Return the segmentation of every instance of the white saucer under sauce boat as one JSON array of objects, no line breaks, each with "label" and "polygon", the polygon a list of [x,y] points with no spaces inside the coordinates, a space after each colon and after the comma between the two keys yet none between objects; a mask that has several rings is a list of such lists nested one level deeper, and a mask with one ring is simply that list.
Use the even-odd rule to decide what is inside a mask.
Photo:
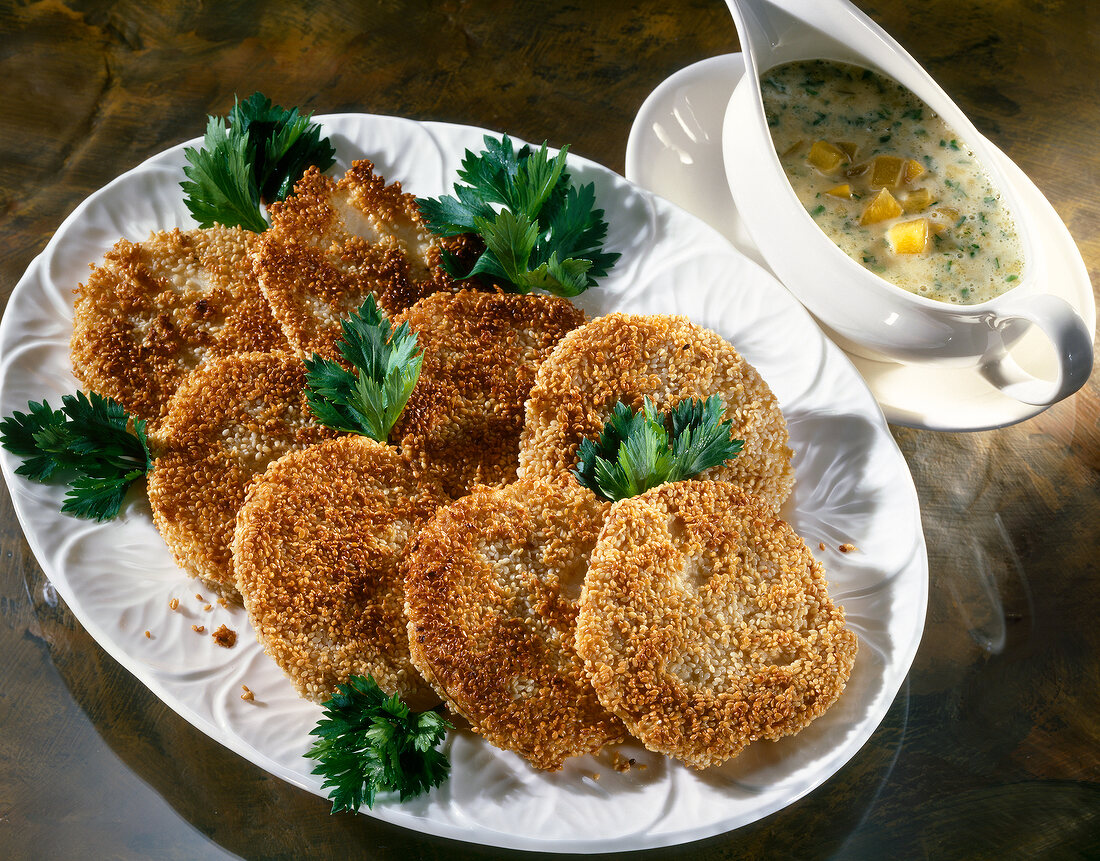
[{"label": "white saucer under sauce boat", "polygon": [[[1051,405],[1082,387],[1093,367],[1092,331],[1071,305],[1048,291],[1048,271],[1036,225],[998,165],[994,152],[961,111],[911,56],[874,22],[845,0],[727,0],[735,20],[745,58],[746,72],[734,90],[726,110],[722,139],[725,169],[735,204],[764,260],[840,346],[850,353],[879,361],[914,362],[961,368],[975,368],[1005,395],[1027,404]],[[799,201],[786,176],[772,142],[759,85],[761,73],[782,63],[819,58],[869,68],[904,85],[937,112],[977,156],[1014,218],[1026,265],[1018,286],[991,300],[975,305],[958,305],[914,295],[884,280],[852,260],[825,235]],[[1037,327],[1053,346],[1057,368],[1054,380],[1042,380],[1019,367],[1008,350],[1031,326]]]}]

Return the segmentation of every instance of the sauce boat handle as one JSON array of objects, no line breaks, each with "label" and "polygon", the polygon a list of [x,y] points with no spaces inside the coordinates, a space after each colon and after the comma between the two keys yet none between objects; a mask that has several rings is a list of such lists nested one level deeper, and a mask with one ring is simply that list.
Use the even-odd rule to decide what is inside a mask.
[{"label": "sauce boat handle", "polygon": [[1017,321],[1026,321],[1036,326],[1053,345],[1058,363],[1056,378],[1052,381],[1037,378],[1020,367],[1003,346],[985,357],[980,367],[982,375],[1005,395],[1031,405],[1050,405],[1067,397],[1081,388],[1091,373],[1093,362],[1093,334],[1073,308],[1061,298],[1047,294],[1027,296],[1002,303],[995,318],[989,321],[995,329],[1002,329]]}]

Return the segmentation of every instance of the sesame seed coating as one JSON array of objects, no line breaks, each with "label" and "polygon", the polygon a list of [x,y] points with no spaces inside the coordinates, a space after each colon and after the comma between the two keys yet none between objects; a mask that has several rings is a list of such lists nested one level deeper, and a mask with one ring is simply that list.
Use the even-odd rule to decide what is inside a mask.
[{"label": "sesame seed coating", "polygon": [[260,286],[289,341],[307,356],[315,352],[332,359],[336,354],[334,345],[341,335],[340,321],[359,308],[370,294],[390,318],[436,290],[454,290],[457,285],[440,269],[441,249],[461,251],[468,240],[440,240],[428,231],[411,194],[402,193],[400,182],[386,185],[369,160],[360,160],[337,182],[311,167],[297,184],[294,195],[270,207],[272,227],[262,235],[255,260]]},{"label": "sesame seed coating", "polygon": [[494,485],[515,480],[526,401],[539,365],[564,335],[584,322],[584,314],[567,300],[551,296],[505,294],[463,290],[455,294],[437,293],[427,297],[395,318],[395,325],[406,321],[417,337],[424,356],[420,379],[391,437],[440,477],[452,498],[464,496],[475,483]]},{"label": "sesame seed coating", "polygon": [[253,272],[251,257],[259,236],[238,228],[214,227],[202,229],[156,232],[139,244],[121,238],[76,290],[71,355],[74,373],[84,388],[115,399],[134,415],[157,423],[165,416],[170,398],[186,376],[204,360],[240,352],[289,349],[289,344],[274,319]]},{"label": "sesame seed coating", "polygon": [[153,442],[157,457],[147,485],[155,524],[182,568],[232,596],[236,594],[231,556],[231,546],[236,515],[244,501],[247,486],[274,461],[290,450],[317,442],[334,434],[314,423],[304,395],[305,373],[302,361],[287,354],[243,353],[205,363],[185,381],[171,401],[166,419]]},{"label": "sesame seed coating", "polygon": [[439,699],[410,663],[401,564],[409,539],[446,499],[436,480],[415,474],[413,467],[396,449],[359,436],[345,436],[284,455],[253,483],[237,519],[233,548],[236,583],[260,642],[305,698],[322,703],[351,675],[371,675],[387,693],[398,692],[409,706],[418,710],[435,706]]},{"label": "sesame seed coating", "polygon": [[590,553],[609,505],[574,483],[551,484],[527,481],[495,489],[478,487],[468,496],[439,511],[423,530],[406,561],[406,609],[412,660],[452,709],[463,716],[494,745],[517,752],[541,769],[559,769],[567,757],[594,752],[624,736],[622,724],[601,706],[573,646],[577,606]]},{"label": "sesame seed coating", "polygon": [[526,407],[526,424],[520,440],[520,476],[552,478],[576,466],[577,450],[583,438],[598,438],[618,399],[639,410],[648,395],[660,410],[667,410],[682,400],[720,395],[725,406],[725,418],[733,422],[732,438],[744,440],[742,452],[728,464],[706,470],[700,477],[732,481],[767,500],[777,510],[790,493],[794,480],[786,424],[775,397],[758,372],[720,335],[693,323],[685,317],[662,315],[644,316],[617,313],[598,318],[568,334],[540,367]]},{"label": "sesame seed coating", "polygon": [[732,758],[754,739],[778,739],[806,727],[838,698],[850,674],[858,644],[855,634],[844,626],[843,612],[828,598],[824,570],[795,532],[762,501],[723,481],[687,481],[663,486],[613,504],[591,558],[577,623],[576,645],[601,700],[649,749],[676,757],[694,768],[704,768]]}]

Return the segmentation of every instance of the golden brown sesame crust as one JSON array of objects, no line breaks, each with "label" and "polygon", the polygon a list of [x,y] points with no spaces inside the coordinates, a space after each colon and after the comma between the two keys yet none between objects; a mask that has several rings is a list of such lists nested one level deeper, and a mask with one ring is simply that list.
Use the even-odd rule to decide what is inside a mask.
[{"label": "golden brown sesame crust", "polygon": [[720,764],[758,738],[774,739],[797,732],[823,713],[843,691],[856,654],[857,637],[844,626],[843,613],[828,598],[824,571],[795,532],[762,501],[725,482],[687,481],[663,486],[613,505],[592,555],[577,623],[576,644],[601,700],[649,749],[676,757],[695,769]]},{"label": "golden brown sesame crust", "polygon": [[71,355],[75,375],[84,388],[115,399],[136,416],[156,423],[164,417],[171,395],[200,361],[240,352],[290,349],[263,296],[252,268],[251,256],[259,236],[239,228],[216,227],[153,233],[142,243],[119,240],[76,292]]},{"label": "golden brown sesame crust", "polygon": [[463,290],[456,294],[440,293],[427,297],[394,319],[395,325],[407,321],[425,355],[420,379],[390,439],[401,440],[405,451],[439,475],[447,492],[454,498],[465,495],[474,484],[495,485],[515,480],[526,401],[539,365],[566,333],[584,322],[584,314],[566,299],[548,296],[502,294]]},{"label": "golden brown sesame crust", "polygon": [[476,488],[472,494],[443,509],[425,526],[406,561],[406,604],[412,660],[452,709],[468,719],[475,730],[499,747],[516,751],[540,768],[559,769],[567,757],[594,752],[624,736],[621,723],[600,705],[573,647],[574,623],[586,565],[608,505],[577,485],[520,482],[501,489]]},{"label": "golden brown sesame crust", "polygon": [[592,321],[568,334],[540,367],[526,407],[526,423],[520,441],[520,476],[550,478],[564,473],[576,465],[576,453],[582,439],[598,437],[619,399],[638,410],[647,395],[664,411],[685,399],[720,395],[726,408],[725,418],[733,422],[732,438],[745,440],[741,454],[727,465],[706,470],[700,477],[732,481],[767,500],[777,511],[790,492],[794,479],[786,425],[776,399],[757,371],[720,335],[679,316],[611,314]]},{"label": "golden brown sesame crust", "polygon": [[[337,182],[311,167],[297,184],[294,195],[270,208],[272,227],[263,234],[254,264],[264,294],[291,344],[308,356],[315,352],[329,358],[336,356],[335,344],[341,335],[340,320],[359,308],[370,294],[389,317],[437,290],[455,290],[458,286],[440,269],[442,242],[427,230],[412,195],[403,193],[399,182],[387,186],[368,160],[360,160]],[[466,239],[445,243],[450,250],[463,249]]]},{"label": "golden brown sesame crust", "polygon": [[147,485],[155,524],[182,568],[228,594],[236,595],[231,559],[231,545],[236,515],[244,501],[247,486],[275,460],[292,448],[302,448],[335,434],[314,423],[303,393],[305,379],[303,362],[286,354],[245,353],[208,362],[191,375],[172,398],[166,420],[153,441],[157,457]]},{"label": "golden brown sesame crust", "polygon": [[387,693],[398,692],[409,706],[418,710],[438,705],[439,699],[410,663],[401,564],[409,539],[446,499],[437,481],[415,474],[412,465],[395,449],[360,436],[346,436],[284,455],[252,484],[237,520],[233,549],[237,585],[260,643],[307,699],[322,703],[351,675],[371,675]]}]

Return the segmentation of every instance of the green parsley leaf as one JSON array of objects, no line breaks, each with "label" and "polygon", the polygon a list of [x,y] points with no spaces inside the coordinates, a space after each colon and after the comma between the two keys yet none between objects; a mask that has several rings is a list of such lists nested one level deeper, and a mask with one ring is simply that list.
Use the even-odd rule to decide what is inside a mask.
[{"label": "green parsley leaf", "polygon": [[743,440],[731,440],[732,422],[723,419],[724,410],[720,397],[713,395],[706,400],[688,399],[677,404],[670,416],[673,453],[676,464],[669,481],[677,481],[692,477],[714,466],[722,464],[739,454],[744,445]]},{"label": "green parsley leaf", "polygon": [[[15,473],[40,482],[48,480],[57,469],[72,466],[76,459],[69,461],[66,450],[54,443],[53,437],[59,437],[66,419],[64,411],[51,409],[46,401],[39,403],[33,401],[28,403],[29,413],[15,412],[0,423],[0,444],[9,451],[23,459],[23,463],[15,469]],[[42,434],[42,446],[35,438],[35,434]]]},{"label": "green parsley leaf", "polygon": [[132,418],[122,406],[112,399],[93,393],[89,396],[79,393],[62,397],[62,409],[54,410],[45,402],[28,402],[29,413],[16,412],[0,421],[0,445],[24,460],[15,472],[37,481],[46,481],[59,472],[73,473],[61,511],[103,522],[117,515],[129,486],[153,467],[144,420],[133,420],[133,431],[130,427]]},{"label": "green parsley leaf", "polygon": [[130,484],[145,474],[145,470],[135,469],[124,473],[107,476],[85,475],[73,479],[60,511],[76,516],[101,521],[111,519],[117,515]]},{"label": "green parsley leaf", "polygon": [[204,149],[185,148],[185,157],[191,165],[183,169],[189,181],[181,182],[187,208],[201,227],[209,227],[216,223],[228,226],[239,226],[254,232],[263,232],[269,225],[260,210],[259,192],[253,180],[253,155],[246,137],[230,134],[224,121],[210,116],[204,140]]},{"label": "green parsley leaf", "polygon": [[319,126],[311,122],[312,114],[301,115],[296,107],[289,110],[282,109],[258,92],[236,105],[230,115],[230,121],[233,129],[249,140],[250,148],[256,155],[253,171],[259,189],[260,199],[267,203],[284,200],[293,192],[293,186],[310,165],[317,165],[322,172],[334,163],[335,150],[327,138],[321,139]]},{"label": "green parsley leaf", "polygon": [[334,163],[335,151],[328,139],[320,138],[320,127],[311,122],[312,114],[300,115],[296,107],[288,110],[276,105],[260,93],[255,93],[243,102],[237,102],[226,120],[210,116],[202,149],[185,148],[185,156],[190,165],[183,169],[188,180],[181,183],[187,207],[200,226],[207,227],[217,223],[227,226],[240,226],[254,232],[263,232],[269,225],[259,206],[285,199],[309,166],[316,165],[322,172]]},{"label": "green parsley leaf", "polygon": [[305,756],[318,761],[312,773],[323,777],[323,788],[329,790],[333,813],[343,811],[356,812],[363,803],[372,808],[379,792],[399,792],[401,801],[422,794],[446,780],[450,766],[447,756],[437,749],[451,724],[435,711],[413,713],[397,694],[387,697],[373,678],[352,675],[346,684],[340,684],[332,698],[324,703],[324,716],[310,734],[319,737]]},{"label": "green parsley leaf", "polygon": [[338,363],[315,354],[306,361],[306,397],[314,416],[323,424],[338,431],[363,435],[384,443],[413,391],[420,375],[423,357],[417,350],[417,339],[405,322],[393,331],[389,321],[378,308],[373,297],[369,296],[358,311],[342,322],[343,337],[338,343],[338,351],[353,370],[347,370]]},{"label": "green parsley leaf", "polygon": [[598,440],[583,439],[578,452],[578,466],[572,471],[579,483],[605,499],[613,501],[638,495],[664,483],[685,480],[735,457],[743,448],[743,440],[731,440],[732,422],[723,419],[724,411],[720,397],[714,394],[705,401],[690,399],[680,402],[668,416],[658,411],[649,398],[645,399],[642,411],[636,412],[622,402],[617,402]]},{"label": "green parsley leaf", "polygon": [[521,294],[539,289],[562,296],[576,296],[605,276],[621,255],[602,250],[608,227],[600,209],[596,209],[594,185],[573,186],[566,166],[567,146],[551,159],[545,141],[538,150],[525,145],[517,152],[506,134],[499,140],[485,135],[483,152],[477,155],[467,149],[454,188],[456,196],[416,200],[430,230],[443,237],[477,232],[487,248],[469,270],[463,270],[452,256],[444,255],[444,266],[455,278],[485,278]]}]

